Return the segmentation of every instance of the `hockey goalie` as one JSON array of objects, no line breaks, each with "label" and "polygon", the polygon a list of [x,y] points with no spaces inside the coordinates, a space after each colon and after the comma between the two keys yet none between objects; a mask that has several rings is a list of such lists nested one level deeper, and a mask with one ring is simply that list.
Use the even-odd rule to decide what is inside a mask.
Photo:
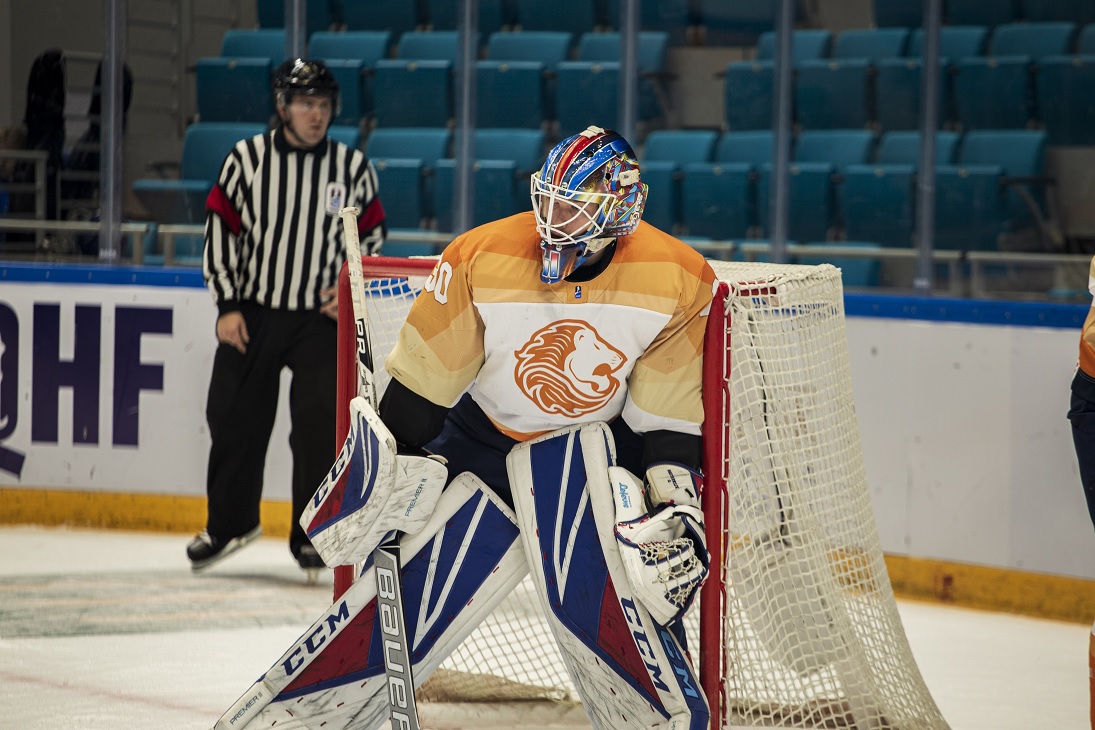
[{"label": "hockey goalie", "polygon": [[[301,522],[328,565],[365,560],[360,578],[219,721],[216,728],[414,728],[413,691],[530,571],[555,638],[594,728],[708,728],[709,716],[680,623],[709,570],[700,501],[701,348],[716,275],[701,255],[684,243],[640,220],[648,191],[631,145],[614,131],[591,127],[555,146],[531,181],[532,210],[476,228],[448,245],[413,306],[385,365],[392,380],[375,411],[365,399],[353,400],[351,434],[331,476],[318,491]],[[379,554],[398,535],[399,575],[380,570]],[[402,599],[402,617],[385,602],[397,590]],[[406,664],[409,681],[392,672]],[[405,634],[406,650],[399,650],[396,634]]]}]

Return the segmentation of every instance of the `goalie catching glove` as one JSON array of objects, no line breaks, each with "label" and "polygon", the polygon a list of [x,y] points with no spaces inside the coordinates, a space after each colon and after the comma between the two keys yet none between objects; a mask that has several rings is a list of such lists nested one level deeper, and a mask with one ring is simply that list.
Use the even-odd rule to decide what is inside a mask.
[{"label": "goalie catching glove", "polygon": [[706,549],[703,518],[698,499],[700,475],[683,465],[665,462],[652,465],[647,469],[646,480],[653,510],[649,511],[643,486],[635,476],[622,467],[613,466],[608,469],[616,507],[615,535],[620,545],[620,553],[634,593],[655,620],[664,625],[680,619],[692,604],[698,588],[708,573],[709,555]]}]

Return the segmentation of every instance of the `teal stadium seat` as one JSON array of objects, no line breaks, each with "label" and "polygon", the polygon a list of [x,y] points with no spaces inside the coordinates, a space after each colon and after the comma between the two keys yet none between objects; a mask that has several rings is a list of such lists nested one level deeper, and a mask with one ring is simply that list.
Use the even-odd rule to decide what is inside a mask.
[{"label": "teal stadium seat", "polygon": [[597,4],[588,0],[553,0],[549,3],[542,0],[514,0],[515,18],[516,25],[523,31],[560,31],[568,33],[576,40],[581,34],[595,30],[603,19],[598,16]]},{"label": "teal stadium seat", "polygon": [[459,39],[456,31],[409,31],[402,34],[398,40],[396,54],[399,59],[412,60],[425,60],[448,61],[455,67],[459,56]]},{"label": "teal stadium seat", "polygon": [[681,183],[681,221],[685,235],[720,240],[729,240],[747,237],[759,227],[756,217],[756,179],[759,166],[770,163],[772,157],[773,137],[771,130],[729,131],[722,134],[717,141],[712,162],[694,162],[683,165]]},{"label": "teal stadium seat", "polygon": [[[805,130],[797,137],[790,167],[789,205],[794,214],[790,216],[787,236],[799,240],[827,240],[841,222],[841,212],[836,203],[836,185],[834,176],[841,174],[850,165],[867,163],[872,159],[876,138],[874,132],[867,130]],[[769,212],[769,194],[772,165],[762,165],[757,186],[757,214],[759,227],[766,231]]]},{"label": "teal stadium seat", "polygon": [[833,43],[831,57],[835,59],[853,59],[864,58],[874,61],[884,58],[890,58],[904,55],[907,47],[910,33],[907,28],[878,28],[876,29],[850,29],[840,32]]},{"label": "teal stadium seat", "polygon": [[774,63],[770,61],[736,61],[729,63],[723,74],[724,106],[724,121],[727,129],[735,131],[770,129],[773,123],[772,113],[773,103],[773,81]]},{"label": "teal stadium seat", "polygon": [[[420,24],[420,20],[417,3],[406,0],[340,0],[342,5],[342,13],[345,29],[349,31],[370,30],[389,31],[396,42],[404,33],[414,31]],[[316,0],[310,0],[309,5],[315,4]]]},{"label": "teal stadium seat", "polygon": [[501,61],[533,61],[542,63],[546,69],[554,69],[559,62],[568,60],[570,49],[574,42],[574,37],[572,33],[561,31],[516,31],[512,32],[496,32],[487,39],[486,59]]},{"label": "teal stadium seat", "polygon": [[145,178],[133,182],[134,193],[156,222],[169,224],[198,223],[204,221],[206,199],[219,174],[221,166],[236,142],[263,133],[266,129],[265,125],[231,123],[202,122],[189,125],[185,130],[178,179]]},{"label": "teal stadium seat", "polygon": [[[357,123],[350,120],[372,115],[374,108],[374,71],[376,62],[387,57],[392,49],[391,33],[387,31],[348,31],[344,32],[321,32],[313,34],[309,42],[309,55],[324,60],[332,69],[342,88],[342,111],[338,119],[340,123]],[[351,67],[357,74],[356,82],[352,77]],[[352,85],[347,92],[346,84]]]},{"label": "teal stadium seat", "polygon": [[715,46],[730,45],[743,45],[755,42],[759,34],[774,27],[778,5],[777,0],[751,0],[747,3],[740,0],[698,0],[696,6],[697,20],[703,32],[706,44]]},{"label": "teal stadium seat", "polygon": [[[800,61],[829,58],[832,46],[832,32],[824,29],[802,29],[793,32],[792,45],[792,62],[796,63]],[[776,51],[776,35],[774,31],[764,31],[758,38],[755,59],[760,60],[774,60]]]},{"label": "teal stadium seat", "polygon": [[433,213],[428,201],[432,200],[432,176],[440,159],[448,156],[452,133],[446,128],[377,128],[371,132],[365,142],[365,152],[376,168],[380,193],[390,228],[421,229]]},{"label": "teal stadium seat", "polygon": [[[474,161],[472,170],[473,192],[472,227],[512,215],[530,208],[527,204],[519,207],[514,195],[514,183],[516,179],[516,163],[512,160],[479,159]],[[439,160],[436,172],[434,205],[438,230],[454,232],[453,200],[454,190],[455,160],[450,159]]]},{"label": "teal stadium seat", "polygon": [[554,72],[559,63],[568,59],[573,37],[571,33],[556,31],[495,32],[487,41],[486,60],[478,63],[478,124],[482,126],[531,127],[538,126],[555,117],[554,105],[556,85]]},{"label": "teal stadium seat", "polygon": [[[921,133],[914,131],[895,131],[882,134],[873,163],[847,165],[842,172],[843,181],[837,190],[843,217],[844,231],[848,239],[876,242],[887,247],[911,247],[916,223],[915,215],[917,194],[916,183],[920,157]],[[946,165],[953,165],[956,159],[959,136],[956,132],[945,131],[936,133],[936,163]]]},{"label": "teal stadium seat", "polygon": [[[639,25],[641,31],[666,32],[669,45],[682,46],[689,44],[690,29],[695,23],[689,0],[640,0],[640,10]],[[607,26],[613,30],[620,30],[620,0],[607,0]]]},{"label": "teal stadium seat", "polygon": [[265,58],[206,57],[198,59],[195,70],[196,100],[199,122],[249,122],[268,123],[274,114],[274,105],[271,88],[272,82],[272,66],[270,60]]},{"label": "teal stadium seat", "polygon": [[266,28],[264,29],[230,29],[225,32],[222,40],[220,56],[229,57],[268,58],[274,67],[286,59],[286,34],[283,28]]},{"label": "teal stadium seat", "polygon": [[559,137],[564,138],[582,131],[591,124],[607,128],[617,128],[619,62],[566,61],[559,64],[556,69],[557,82],[556,87],[555,106]]},{"label": "teal stadium seat", "polygon": [[1024,129],[1034,116],[1031,68],[1041,57],[1069,53],[1076,28],[1068,23],[1015,23],[997,26],[991,35],[990,56],[961,58],[955,64],[956,76],[954,86],[956,116],[963,129]]},{"label": "teal stadium seat", "polygon": [[[1006,178],[1033,178],[1044,174],[1047,134],[1039,130],[985,130],[967,132],[962,142],[958,164],[938,167],[936,171],[936,247],[942,249],[979,250],[997,250],[1000,236],[1031,226],[1034,217],[1019,191],[1003,184]],[[1044,196],[1041,190],[1026,184],[1026,192],[1039,206]]]},{"label": "teal stadium seat", "polygon": [[328,136],[335,141],[340,142],[353,149],[360,149],[362,134],[359,126],[355,125],[336,125],[332,124],[328,129]]},{"label": "teal stadium seat", "polygon": [[[920,129],[922,110],[921,105],[922,63],[920,58],[882,58],[876,62],[875,75],[875,121],[879,129],[886,131]],[[937,128],[943,127],[952,115],[949,90],[951,78],[948,59],[940,57],[937,81]]]},{"label": "teal stadium seat", "polygon": [[[952,26],[940,27],[940,46],[939,53],[940,57],[953,60],[970,56],[982,56],[986,51],[989,35],[989,28],[981,25],[967,26]],[[913,58],[921,58],[923,51],[923,29],[917,28],[911,34],[906,56]]]},{"label": "teal stadium seat", "polygon": [[512,187],[513,211],[528,210],[530,205],[530,175],[541,168],[546,156],[547,137],[543,129],[527,129],[477,128],[474,134],[475,153],[477,159],[494,160],[511,160],[515,166],[515,176]]},{"label": "teal stadium seat", "polygon": [[374,99],[374,116],[378,127],[446,127],[452,118],[454,106],[452,77],[453,67],[450,61],[428,60],[383,59],[377,62],[375,70]]},{"label": "teal stadium seat", "polygon": [[1049,137],[1049,144],[1057,146],[1086,146],[1095,145],[1095,54],[1085,55],[1064,55],[1048,56],[1040,59],[1037,86],[1037,103],[1041,120]]},{"label": "teal stadium seat", "polygon": [[[662,76],[667,73],[667,57],[669,38],[666,32],[644,31],[639,34],[637,41],[639,84],[639,96],[638,117],[640,121],[648,121],[660,117],[663,112],[662,105],[660,101]],[[621,57],[621,41],[620,34],[616,32],[586,33],[579,39],[577,51],[577,60],[594,62],[619,61]]]},{"label": "teal stadium seat", "polygon": [[709,162],[713,159],[718,132],[711,130],[657,130],[649,132],[643,144],[640,165],[642,178],[651,187],[644,211],[644,220],[664,231],[675,232],[681,217],[680,206],[680,179],[684,165]]},{"label": "teal stadium seat", "polygon": [[[478,0],[478,29],[482,39],[512,24],[512,10],[509,0]],[[428,27],[433,30],[457,30],[460,0],[428,0],[426,10]]]},{"label": "teal stadium seat", "polygon": [[866,127],[871,120],[872,102],[871,85],[873,66],[867,58],[851,59],[830,59],[801,61],[796,67],[793,97],[796,120],[804,129],[846,129]]}]

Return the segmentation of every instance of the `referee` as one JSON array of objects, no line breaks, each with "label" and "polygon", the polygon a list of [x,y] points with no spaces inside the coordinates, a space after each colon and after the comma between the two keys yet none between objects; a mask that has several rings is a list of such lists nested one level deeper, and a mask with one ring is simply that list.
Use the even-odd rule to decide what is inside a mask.
[{"label": "referee", "polygon": [[328,138],[327,131],[338,104],[338,85],[327,66],[320,61],[295,59],[280,65],[274,78],[274,95],[279,123],[273,131],[238,142],[224,161],[217,182],[208,195],[203,273],[218,308],[216,331],[218,342],[205,411],[212,441],[207,472],[208,514],[206,528],[188,544],[187,554],[194,572],[202,571],[262,535],[260,508],[266,454],[275,419],[282,369],[288,367],[293,375],[290,393],[292,472],[292,520],[289,548],[300,566],[313,573],[324,565],[299,523],[303,510],[330,467],[335,442],[337,277],[345,258],[338,212],[347,205],[358,206],[362,251],[378,254],[386,232],[385,217],[377,192],[376,172],[362,152]]}]

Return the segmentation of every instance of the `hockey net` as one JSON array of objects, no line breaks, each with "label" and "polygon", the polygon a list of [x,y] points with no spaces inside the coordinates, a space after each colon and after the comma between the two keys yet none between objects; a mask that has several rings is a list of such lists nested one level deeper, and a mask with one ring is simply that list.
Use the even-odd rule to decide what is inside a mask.
[{"label": "hockey net", "polygon": [[[876,530],[855,418],[839,270],[830,265],[806,266],[711,261],[720,282],[710,316],[705,345],[705,490],[703,502],[713,567],[697,606],[686,619],[686,632],[712,711],[712,727],[851,728],[858,730],[946,730],[946,725],[921,677],[901,624]],[[557,651],[530,580],[526,579],[419,690],[420,702],[547,700],[580,701]],[[408,310],[434,263],[431,259],[379,258],[365,259],[370,332],[379,390],[388,382],[382,366]],[[349,318],[340,318],[339,443],[348,430],[348,401],[356,392],[356,345]],[[336,568],[335,591],[338,596],[353,582],[353,567]],[[344,275],[340,293],[349,309],[348,286]]]}]

